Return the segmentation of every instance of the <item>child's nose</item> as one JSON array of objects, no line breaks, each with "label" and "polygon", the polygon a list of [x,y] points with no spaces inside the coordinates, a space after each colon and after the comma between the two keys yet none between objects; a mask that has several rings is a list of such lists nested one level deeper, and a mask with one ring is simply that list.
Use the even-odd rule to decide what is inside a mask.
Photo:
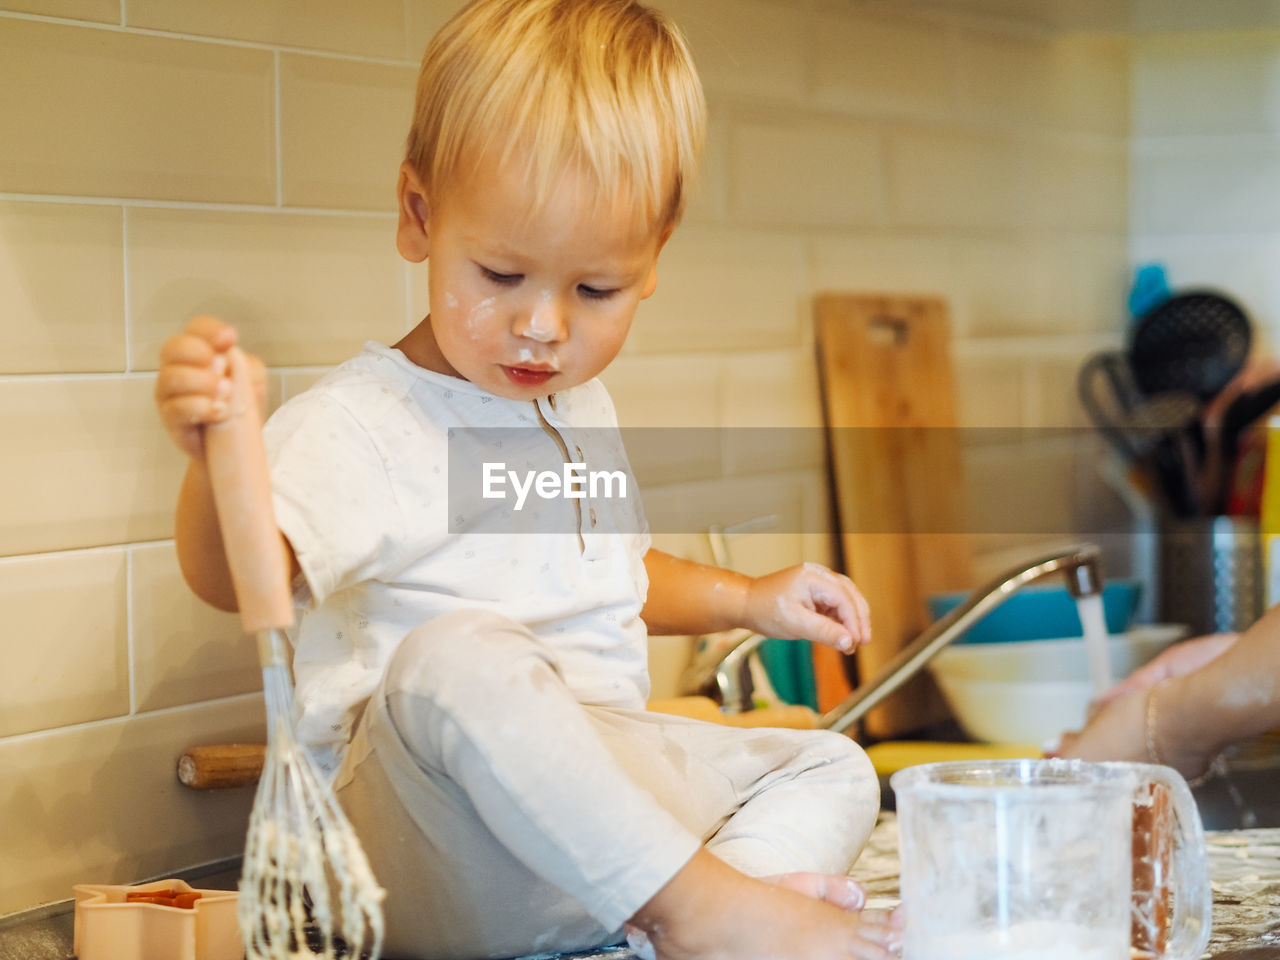
[{"label": "child's nose", "polygon": [[559,342],[565,339],[567,334],[567,318],[564,309],[556,296],[548,289],[539,293],[531,309],[517,320],[514,332],[517,336],[543,343]]}]

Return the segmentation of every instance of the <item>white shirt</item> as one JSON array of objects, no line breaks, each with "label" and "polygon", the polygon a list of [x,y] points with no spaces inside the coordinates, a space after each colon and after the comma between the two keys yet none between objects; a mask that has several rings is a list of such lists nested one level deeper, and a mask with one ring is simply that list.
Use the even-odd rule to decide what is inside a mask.
[{"label": "white shirt", "polygon": [[[639,616],[649,585],[642,560],[651,543],[608,393],[598,379],[533,403],[497,398],[469,382],[422,369],[393,348],[369,342],[362,352],[279,409],[265,426],[277,523],[296,553],[303,577],[294,585],[300,620],[292,633],[299,733],[324,768],[335,771],[354,725],[398,644],[410,630],[447,611],[487,608],[525,625],[552,649],[567,685],[583,703],[642,708],[649,692],[646,629]],[[468,437],[489,441],[486,451],[514,469],[576,461],[593,470],[626,471],[627,497],[543,500],[534,493],[519,513],[513,512],[514,493],[505,500],[483,499]]]}]

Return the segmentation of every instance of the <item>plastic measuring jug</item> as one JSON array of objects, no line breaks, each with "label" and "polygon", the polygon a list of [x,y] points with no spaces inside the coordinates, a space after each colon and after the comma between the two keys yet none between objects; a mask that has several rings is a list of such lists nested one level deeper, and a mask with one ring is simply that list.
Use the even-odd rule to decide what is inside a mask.
[{"label": "plastic measuring jug", "polygon": [[1203,828],[1186,782],[1171,768],[1150,765],[1059,760],[995,760],[926,764],[901,770],[891,777],[898,813],[902,907],[905,917],[903,960],[1129,960],[1130,956],[1190,960],[1202,956],[1211,927],[1211,901]]}]

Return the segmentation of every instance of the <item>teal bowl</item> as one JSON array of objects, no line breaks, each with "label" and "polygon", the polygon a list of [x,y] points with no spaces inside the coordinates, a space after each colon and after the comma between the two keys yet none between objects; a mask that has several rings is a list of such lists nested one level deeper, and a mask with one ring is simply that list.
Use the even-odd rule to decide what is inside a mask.
[{"label": "teal bowl", "polygon": [[[954,642],[961,643],[994,643],[1078,637],[1083,634],[1075,600],[1064,586],[1030,586],[1012,595]],[[1121,634],[1128,630],[1140,597],[1141,583],[1135,580],[1112,580],[1104,582],[1102,602],[1108,633]],[[964,601],[968,595],[965,591],[932,595],[927,599],[932,620],[941,618]]]}]

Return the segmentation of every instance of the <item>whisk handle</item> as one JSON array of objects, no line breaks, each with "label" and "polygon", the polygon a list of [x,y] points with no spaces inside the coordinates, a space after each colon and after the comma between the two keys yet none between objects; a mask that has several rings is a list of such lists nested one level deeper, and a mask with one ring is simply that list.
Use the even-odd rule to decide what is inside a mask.
[{"label": "whisk handle", "polygon": [[250,378],[248,361],[238,347],[231,348],[228,355],[229,376],[232,386],[227,418],[204,428],[206,461],[224,545],[243,626],[247,633],[286,627],[294,622],[287,557],[273,514],[268,464],[262,439],[261,424]]}]

